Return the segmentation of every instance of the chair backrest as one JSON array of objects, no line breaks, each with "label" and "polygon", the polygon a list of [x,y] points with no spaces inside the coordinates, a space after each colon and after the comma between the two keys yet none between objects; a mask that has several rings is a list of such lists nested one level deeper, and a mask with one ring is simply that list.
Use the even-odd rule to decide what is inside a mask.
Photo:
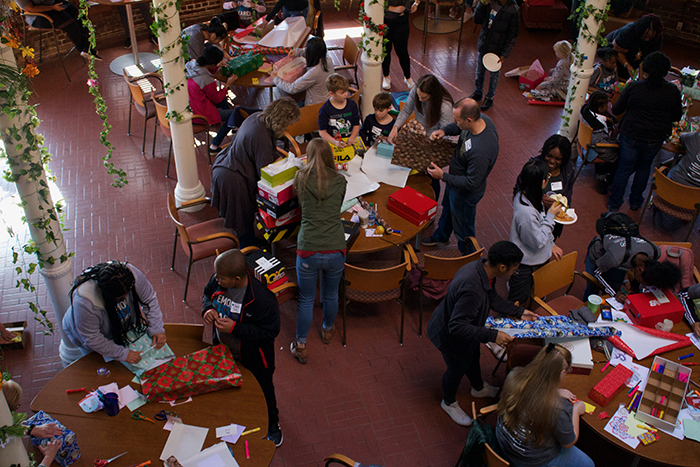
[{"label": "chair backrest", "polygon": [[390,268],[380,269],[365,269],[345,263],[345,276],[348,288],[363,292],[379,292],[392,290],[400,287],[407,270],[408,262],[404,262],[396,266]]},{"label": "chair backrest", "polygon": [[138,106],[144,107],[145,96],[157,91],[157,89],[150,81],[147,76],[140,78],[135,78],[128,75],[125,68],[123,72],[124,79],[128,86],[134,101]]},{"label": "chair backrest", "polygon": [[325,102],[321,102],[310,106],[305,106],[300,109],[301,113],[301,117],[299,121],[289,126],[286,131],[293,137],[315,132],[318,131],[318,121],[319,111]]},{"label": "chair backrest", "polygon": [[168,211],[171,218],[176,227],[182,243],[184,248],[187,249],[190,240],[186,228],[179,219],[179,215],[175,201],[171,193],[168,193],[168,197],[167,201],[168,205]]},{"label": "chair backrest", "polygon": [[683,248],[692,249],[692,243],[690,242],[678,242],[658,241],[651,241],[657,246],[675,246]]},{"label": "chair backrest", "polygon": [[564,256],[559,260],[549,262],[533,273],[533,282],[534,280],[533,295],[536,297],[542,297],[570,284],[574,281],[575,273],[575,267],[578,253],[575,251]]},{"label": "chair backrest", "polygon": [[591,141],[593,130],[583,119],[579,119],[578,138],[578,143],[583,150],[587,151],[591,143]]},{"label": "chair backrest", "polygon": [[487,467],[509,467],[510,463],[505,460],[495,453],[491,447],[488,443],[484,443],[485,448],[484,451],[484,462]]},{"label": "chair backrest", "polygon": [[357,66],[357,62],[360,55],[360,51],[357,45],[352,38],[346,34],[343,49],[343,57],[344,61],[351,65]]},{"label": "chair backrest", "polygon": [[692,187],[680,184],[671,180],[661,171],[655,167],[654,184],[654,190],[658,196],[670,203],[683,209],[696,210],[700,209],[700,188]]},{"label": "chair backrest", "polygon": [[355,90],[351,88],[349,90],[351,93],[349,97],[350,100],[354,100],[358,106],[359,107],[360,106],[360,102],[361,92],[364,85],[364,83],[356,90]]},{"label": "chair backrest", "polygon": [[171,134],[170,130],[169,121],[166,116],[168,111],[167,105],[164,101],[156,100],[154,98],[154,102],[156,110],[157,118],[162,131],[169,138],[171,138]]},{"label": "chair backrest", "polygon": [[485,251],[483,247],[478,250],[468,255],[452,258],[439,257],[426,254],[424,256],[424,269],[426,273],[425,277],[430,279],[439,280],[451,280],[460,268],[469,263],[479,259]]}]

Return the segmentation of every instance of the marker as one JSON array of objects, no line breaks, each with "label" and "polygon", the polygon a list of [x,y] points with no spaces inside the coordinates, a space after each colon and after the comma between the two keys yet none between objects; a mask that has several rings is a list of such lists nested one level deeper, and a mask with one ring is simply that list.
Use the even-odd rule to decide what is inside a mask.
[{"label": "marker", "polygon": [[241,436],[245,436],[259,431],[262,429],[260,427],[256,427],[256,428],[245,431],[241,433]]},{"label": "marker", "polygon": [[700,392],[699,392],[696,390],[694,390],[694,393],[698,396],[700,396]]},{"label": "marker", "polygon": [[700,365],[700,363],[695,362],[691,362],[689,363],[683,363],[684,366],[695,366]]},{"label": "marker", "polygon": [[608,361],[605,366],[601,369],[601,372],[603,372],[607,369],[610,364],[610,361]]},{"label": "marker", "polygon": [[246,459],[250,459],[250,455],[248,439],[247,441],[246,439],[244,443],[245,445]]},{"label": "marker", "polygon": [[396,229],[392,230],[394,232],[400,234],[403,232],[399,230],[394,230]]},{"label": "marker", "polygon": [[69,394],[81,392],[87,392],[86,388],[79,388],[75,389],[70,389],[66,390],[66,394]]},{"label": "marker", "polygon": [[639,382],[636,386],[631,389],[630,390],[628,393],[628,397],[632,397],[633,394],[637,391],[639,387]]},{"label": "marker", "polygon": [[680,357],[678,357],[678,360],[682,360],[686,358],[688,358],[694,356],[694,353],[691,353]]}]

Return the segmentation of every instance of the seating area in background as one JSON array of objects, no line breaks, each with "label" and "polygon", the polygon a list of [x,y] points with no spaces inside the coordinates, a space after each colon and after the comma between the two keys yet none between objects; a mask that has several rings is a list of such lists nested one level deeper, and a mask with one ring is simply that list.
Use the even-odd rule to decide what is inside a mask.
[{"label": "seating area in background", "polygon": [[[51,32],[56,49],[58,57],[59,56],[62,68],[69,82],[71,82],[71,79],[65,66],[65,61],[68,57],[76,48],[73,46],[65,56],[60,52],[57,34],[61,28],[71,21],[58,25],[54,24],[54,21],[47,15],[39,13],[33,13],[32,15],[28,15],[22,8],[18,6],[22,18],[23,32],[23,36],[27,38],[27,31],[37,31],[39,35],[39,62],[43,62],[43,32]],[[50,28],[41,28],[28,24],[26,20],[28,16],[37,16],[42,18],[49,22],[51,26]]]},{"label": "seating area in background", "polygon": [[[127,135],[131,135],[132,107],[136,109],[137,113],[144,116],[143,137],[141,154],[145,154],[146,132],[148,120],[157,118],[155,103],[155,98],[162,93],[163,87],[163,79],[158,73],[151,73],[145,74],[137,78],[133,78],[127,74],[126,68],[123,73],[124,79],[129,89],[129,113],[127,131]],[[155,150],[155,141],[157,126],[154,122],[153,142],[154,152]]]},{"label": "seating area in background", "polygon": [[352,70],[354,78],[354,82],[351,78],[350,83],[359,87],[360,83],[358,79],[358,65],[360,61],[361,52],[358,46],[350,36],[346,35],[344,41],[343,47],[335,47],[337,46],[328,47],[328,51],[339,50],[343,51],[342,56],[343,64],[334,64],[335,72],[338,72],[346,70]]}]

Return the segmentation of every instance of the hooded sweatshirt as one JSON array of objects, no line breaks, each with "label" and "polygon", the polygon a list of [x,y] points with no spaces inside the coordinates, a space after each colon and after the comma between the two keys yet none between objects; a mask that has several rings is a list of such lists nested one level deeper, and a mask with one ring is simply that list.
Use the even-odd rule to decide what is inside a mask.
[{"label": "hooded sweatshirt", "polygon": [[554,245],[553,229],[554,225],[554,216],[549,212],[539,212],[524,195],[519,192],[514,196],[513,207],[513,218],[510,233],[510,241],[516,244],[524,254],[521,264],[533,266],[542,264],[548,261],[552,254],[551,250]]},{"label": "hooded sweatshirt", "polygon": [[227,90],[224,86],[221,90],[217,90],[216,80],[206,67],[203,67],[197,64],[196,60],[190,60],[186,65],[186,74],[188,91],[190,104],[193,114],[201,115],[205,117],[210,125],[221,123],[221,117],[215,105],[227,98]]},{"label": "hooded sweatshirt", "polygon": [[328,181],[325,196],[320,195],[318,187],[316,169],[311,170],[304,189],[297,187],[299,202],[302,209],[302,219],[300,231],[297,238],[297,249],[304,251],[332,251],[343,250],[347,248],[345,237],[340,215],[342,205],[346,191],[347,181],[344,176],[338,174]]}]

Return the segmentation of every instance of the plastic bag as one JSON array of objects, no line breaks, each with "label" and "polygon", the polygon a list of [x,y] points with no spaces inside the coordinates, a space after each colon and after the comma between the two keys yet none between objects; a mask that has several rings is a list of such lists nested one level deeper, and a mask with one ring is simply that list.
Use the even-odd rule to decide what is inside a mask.
[{"label": "plastic bag", "polygon": [[541,78],[546,77],[547,75],[538,59],[536,59],[532,64],[526,74],[526,77],[531,81],[536,81]]}]

